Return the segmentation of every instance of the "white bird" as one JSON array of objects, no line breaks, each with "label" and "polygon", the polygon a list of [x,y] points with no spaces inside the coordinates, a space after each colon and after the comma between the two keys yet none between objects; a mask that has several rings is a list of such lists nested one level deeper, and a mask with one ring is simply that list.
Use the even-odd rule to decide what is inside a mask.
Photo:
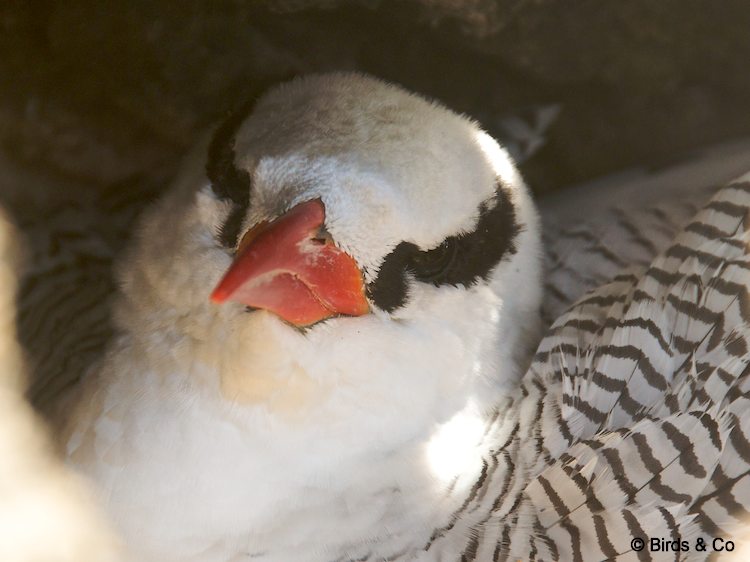
[{"label": "white bird", "polygon": [[735,532],[750,498],[746,367],[750,359],[745,346],[748,266],[745,217],[750,201],[745,183],[725,188],[675,244],[646,270],[623,275],[582,300],[554,324],[524,376],[529,351],[536,345],[541,291],[539,226],[528,192],[505,151],[472,122],[398,88],[360,75],[307,77],[276,88],[219,128],[206,152],[192,155],[172,191],[146,215],[133,249],[119,269],[122,287],[116,313],[119,332],[72,418],[66,446],[69,463],[91,478],[133,560],[152,562],[395,560],[605,559],[642,557],[632,540],[655,538],[692,541]]},{"label": "white bird", "polygon": [[[259,99],[248,116],[228,120],[216,133],[206,156],[192,160],[172,191],[145,217],[132,252],[119,269],[122,289],[116,312],[119,334],[75,415],[67,445],[68,461],[97,482],[113,521],[138,560],[330,560],[374,542],[391,554],[428,538],[436,520],[459,499],[443,505],[435,500],[458,474],[481,462],[466,440],[481,436],[481,418],[516,387],[539,332],[540,260],[538,217],[525,186],[505,151],[473,122],[391,85],[355,74],[304,78],[279,87]],[[459,458],[447,448],[459,424],[472,430],[456,442],[470,454]]]}]

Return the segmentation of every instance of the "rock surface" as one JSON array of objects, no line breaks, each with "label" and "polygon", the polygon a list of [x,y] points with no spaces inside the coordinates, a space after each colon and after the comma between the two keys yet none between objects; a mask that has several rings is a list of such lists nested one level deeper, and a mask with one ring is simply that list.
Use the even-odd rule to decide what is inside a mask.
[{"label": "rock surface", "polygon": [[394,80],[478,118],[492,133],[496,119],[532,104],[559,103],[562,109],[546,146],[525,169],[537,191],[547,190],[635,163],[657,164],[698,146],[750,132],[750,112],[743,106],[750,97],[750,74],[745,71],[750,55],[750,4],[742,0],[654,0],[560,2],[552,0],[295,0],[217,3],[196,0],[174,3],[140,0],[104,4],[90,0],[62,3],[16,0],[0,6],[0,139],[16,156],[68,175],[104,184],[171,167],[199,131],[247,96],[287,76],[314,71],[358,69]]}]

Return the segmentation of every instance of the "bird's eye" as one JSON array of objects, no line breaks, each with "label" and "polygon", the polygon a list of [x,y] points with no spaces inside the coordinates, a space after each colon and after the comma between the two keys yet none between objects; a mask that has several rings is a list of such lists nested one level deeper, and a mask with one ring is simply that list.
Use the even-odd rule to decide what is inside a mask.
[{"label": "bird's eye", "polygon": [[429,251],[418,251],[413,254],[409,261],[409,268],[418,280],[426,282],[438,283],[442,281],[448,271],[453,263],[456,255],[456,242],[455,238],[449,238],[439,246]]}]

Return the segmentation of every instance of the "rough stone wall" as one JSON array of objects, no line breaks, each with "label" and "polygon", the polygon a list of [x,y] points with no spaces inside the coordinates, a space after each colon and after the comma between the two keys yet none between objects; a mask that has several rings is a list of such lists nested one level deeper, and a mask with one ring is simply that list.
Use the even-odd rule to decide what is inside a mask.
[{"label": "rough stone wall", "polygon": [[534,103],[561,103],[562,110],[547,147],[526,165],[527,174],[539,192],[636,163],[657,164],[693,147],[750,132],[750,73],[746,72],[750,53],[750,5],[746,0],[301,0],[240,2],[130,0],[125,2],[26,0],[8,0],[0,5],[0,141],[19,158],[95,183],[108,183],[170,167],[198,132],[245,96],[291,74],[336,69],[359,69],[400,82],[477,117],[492,131],[495,118]]}]

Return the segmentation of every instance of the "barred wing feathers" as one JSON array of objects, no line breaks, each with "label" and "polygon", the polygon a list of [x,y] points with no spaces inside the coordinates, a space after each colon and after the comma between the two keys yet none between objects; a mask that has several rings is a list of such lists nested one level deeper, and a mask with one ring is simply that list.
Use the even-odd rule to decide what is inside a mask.
[{"label": "barred wing feathers", "polygon": [[[544,453],[527,461],[529,480],[516,509],[528,522],[517,534],[535,529],[536,558],[574,560],[633,559],[677,559],[706,556],[692,549],[696,538],[737,537],[750,509],[750,317],[750,251],[750,181],[738,181],[720,190],[671,245],[645,269],[624,274],[584,298],[556,322],[541,345],[524,383],[525,400],[539,400],[528,390],[543,388],[545,404],[521,431]],[[632,551],[631,540],[636,537],[680,538],[692,545],[690,553]],[[509,542],[509,556],[529,558],[529,538]]]}]

